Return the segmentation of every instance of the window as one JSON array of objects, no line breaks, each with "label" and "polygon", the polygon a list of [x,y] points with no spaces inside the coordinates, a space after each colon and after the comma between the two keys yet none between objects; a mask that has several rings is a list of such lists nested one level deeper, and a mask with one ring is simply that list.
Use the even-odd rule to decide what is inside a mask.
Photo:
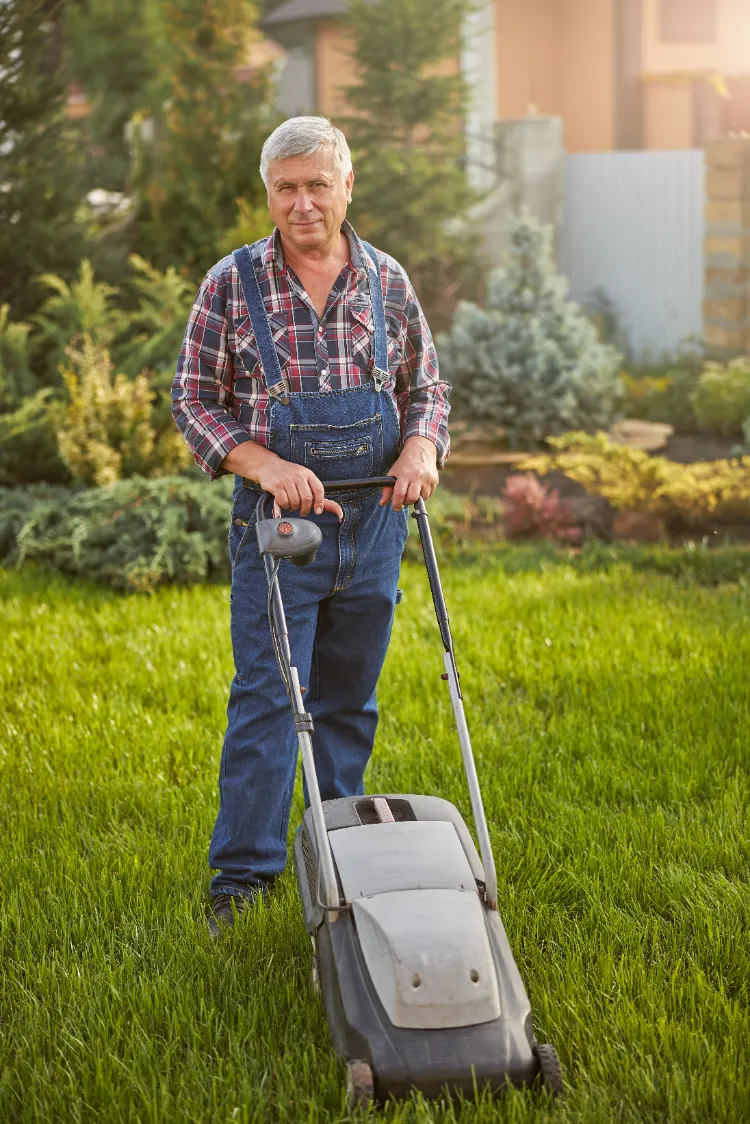
[{"label": "window", "polygon": [[660,39],[666,43],[712,43],[716,40],[717,0],[660,0]]}]

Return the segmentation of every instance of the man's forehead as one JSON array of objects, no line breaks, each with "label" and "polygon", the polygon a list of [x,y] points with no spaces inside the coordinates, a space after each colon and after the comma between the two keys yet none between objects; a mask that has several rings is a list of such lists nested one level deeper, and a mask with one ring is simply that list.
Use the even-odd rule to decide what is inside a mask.
[{"label": "man's forehead", "polygon": [[336,167],[332,151],[327,146],[308,156],[299,156],[273,161],[269,168],[269,182],[273,184],[277,182],[305,182],[320,177],[333,181],[341,175],[341,170]]}]

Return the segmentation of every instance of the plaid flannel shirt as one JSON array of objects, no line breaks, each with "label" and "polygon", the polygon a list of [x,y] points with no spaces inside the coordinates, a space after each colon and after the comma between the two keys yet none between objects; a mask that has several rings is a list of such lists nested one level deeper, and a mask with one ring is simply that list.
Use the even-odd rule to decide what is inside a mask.
[{"label": "plaid flannel shirt", "polygon": [[[231,254],[215,265],[205,277],[190,314],[172,388],[172,413],[198,465],[212,479],[226,474],[220,463],[234,447],[249,439],[268,447],[270,439],[270,400],[264,384],[258,351],[236,268]],[[323,392],[356,387],[368,381],[373,361],[373,320],[364,248],[350,225],[345,222],[342,229],[350,241],[350,260],[337,278],[320,321],[295,273],[285,265],[279,231],[250,247],[282,371],[291,392]],[[388,338],[389,369],[401,419],[402,440],[417,434],[435,443],[440,467],[450,451],[447,427],[449,385],[439,379],[437,356],[429,328],[405,270],[392,258],[376,250],[383,290]]]}]

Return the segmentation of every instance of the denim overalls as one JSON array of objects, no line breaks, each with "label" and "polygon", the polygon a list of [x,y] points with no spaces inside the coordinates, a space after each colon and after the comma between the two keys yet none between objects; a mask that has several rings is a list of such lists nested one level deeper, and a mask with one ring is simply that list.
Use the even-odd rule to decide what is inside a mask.
[{"label": "denim overalls", "polygon": [[[379,506],[380,488],[356,493],[325,493],[339,501],[345,514],[341,525],[334,514],[309,515],[323,530],[323,542],[314,563],[304,569],[282,561],[279,573],[293,655],[315,724],[314,753],[323,800],[363,793],[363,775],[372,749],[378,718],[375,690],[390,638],[401,557],[407,537],[407,512]],[[286,864],[289,813],[296,771],[297,743],[290,710],[274,656],[267,618],[267,582],[254,534],[258,486],[236,476],[229,544],[231,564],[231,634],[236,672],[230,692],[220,770],[220,807],[209,850],[209,864],[220,872],[212,879],[211,893],[247,894],[274,881]],[[393,387],[395,380],[388,373],[386,324],[379,272],[367,266],[374,325],[374,361],[369,382],[352,389],[291,393],[283,378],[250,252],[246,246],[234,254],[261,361],[263,378],[271,400],[271,449],[284,459],[306,465],[323,481],[386,475],[400,452],[400,425]],[[376,263],[375,250],[362,244]]]}]

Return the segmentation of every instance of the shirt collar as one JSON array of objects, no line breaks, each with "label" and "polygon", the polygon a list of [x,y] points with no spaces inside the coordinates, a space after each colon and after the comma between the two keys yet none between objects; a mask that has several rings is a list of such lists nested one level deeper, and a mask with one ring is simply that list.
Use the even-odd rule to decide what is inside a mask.
[{"label": "shirt collar", "polygon": [[[368,257],[358,236],[348,220],[344,220],[341,229],[348,239],[350,250],[350,261],[357,273],[366,275]],[[274,264],[278,270],[283,271],[285,266],[280,232],[278,228],[275,228],[272,235],[268,237],[263,252],[262,263],[265,270],[269,270]],[[377,269],[377,263],[373,262],[373,267]]]}]

